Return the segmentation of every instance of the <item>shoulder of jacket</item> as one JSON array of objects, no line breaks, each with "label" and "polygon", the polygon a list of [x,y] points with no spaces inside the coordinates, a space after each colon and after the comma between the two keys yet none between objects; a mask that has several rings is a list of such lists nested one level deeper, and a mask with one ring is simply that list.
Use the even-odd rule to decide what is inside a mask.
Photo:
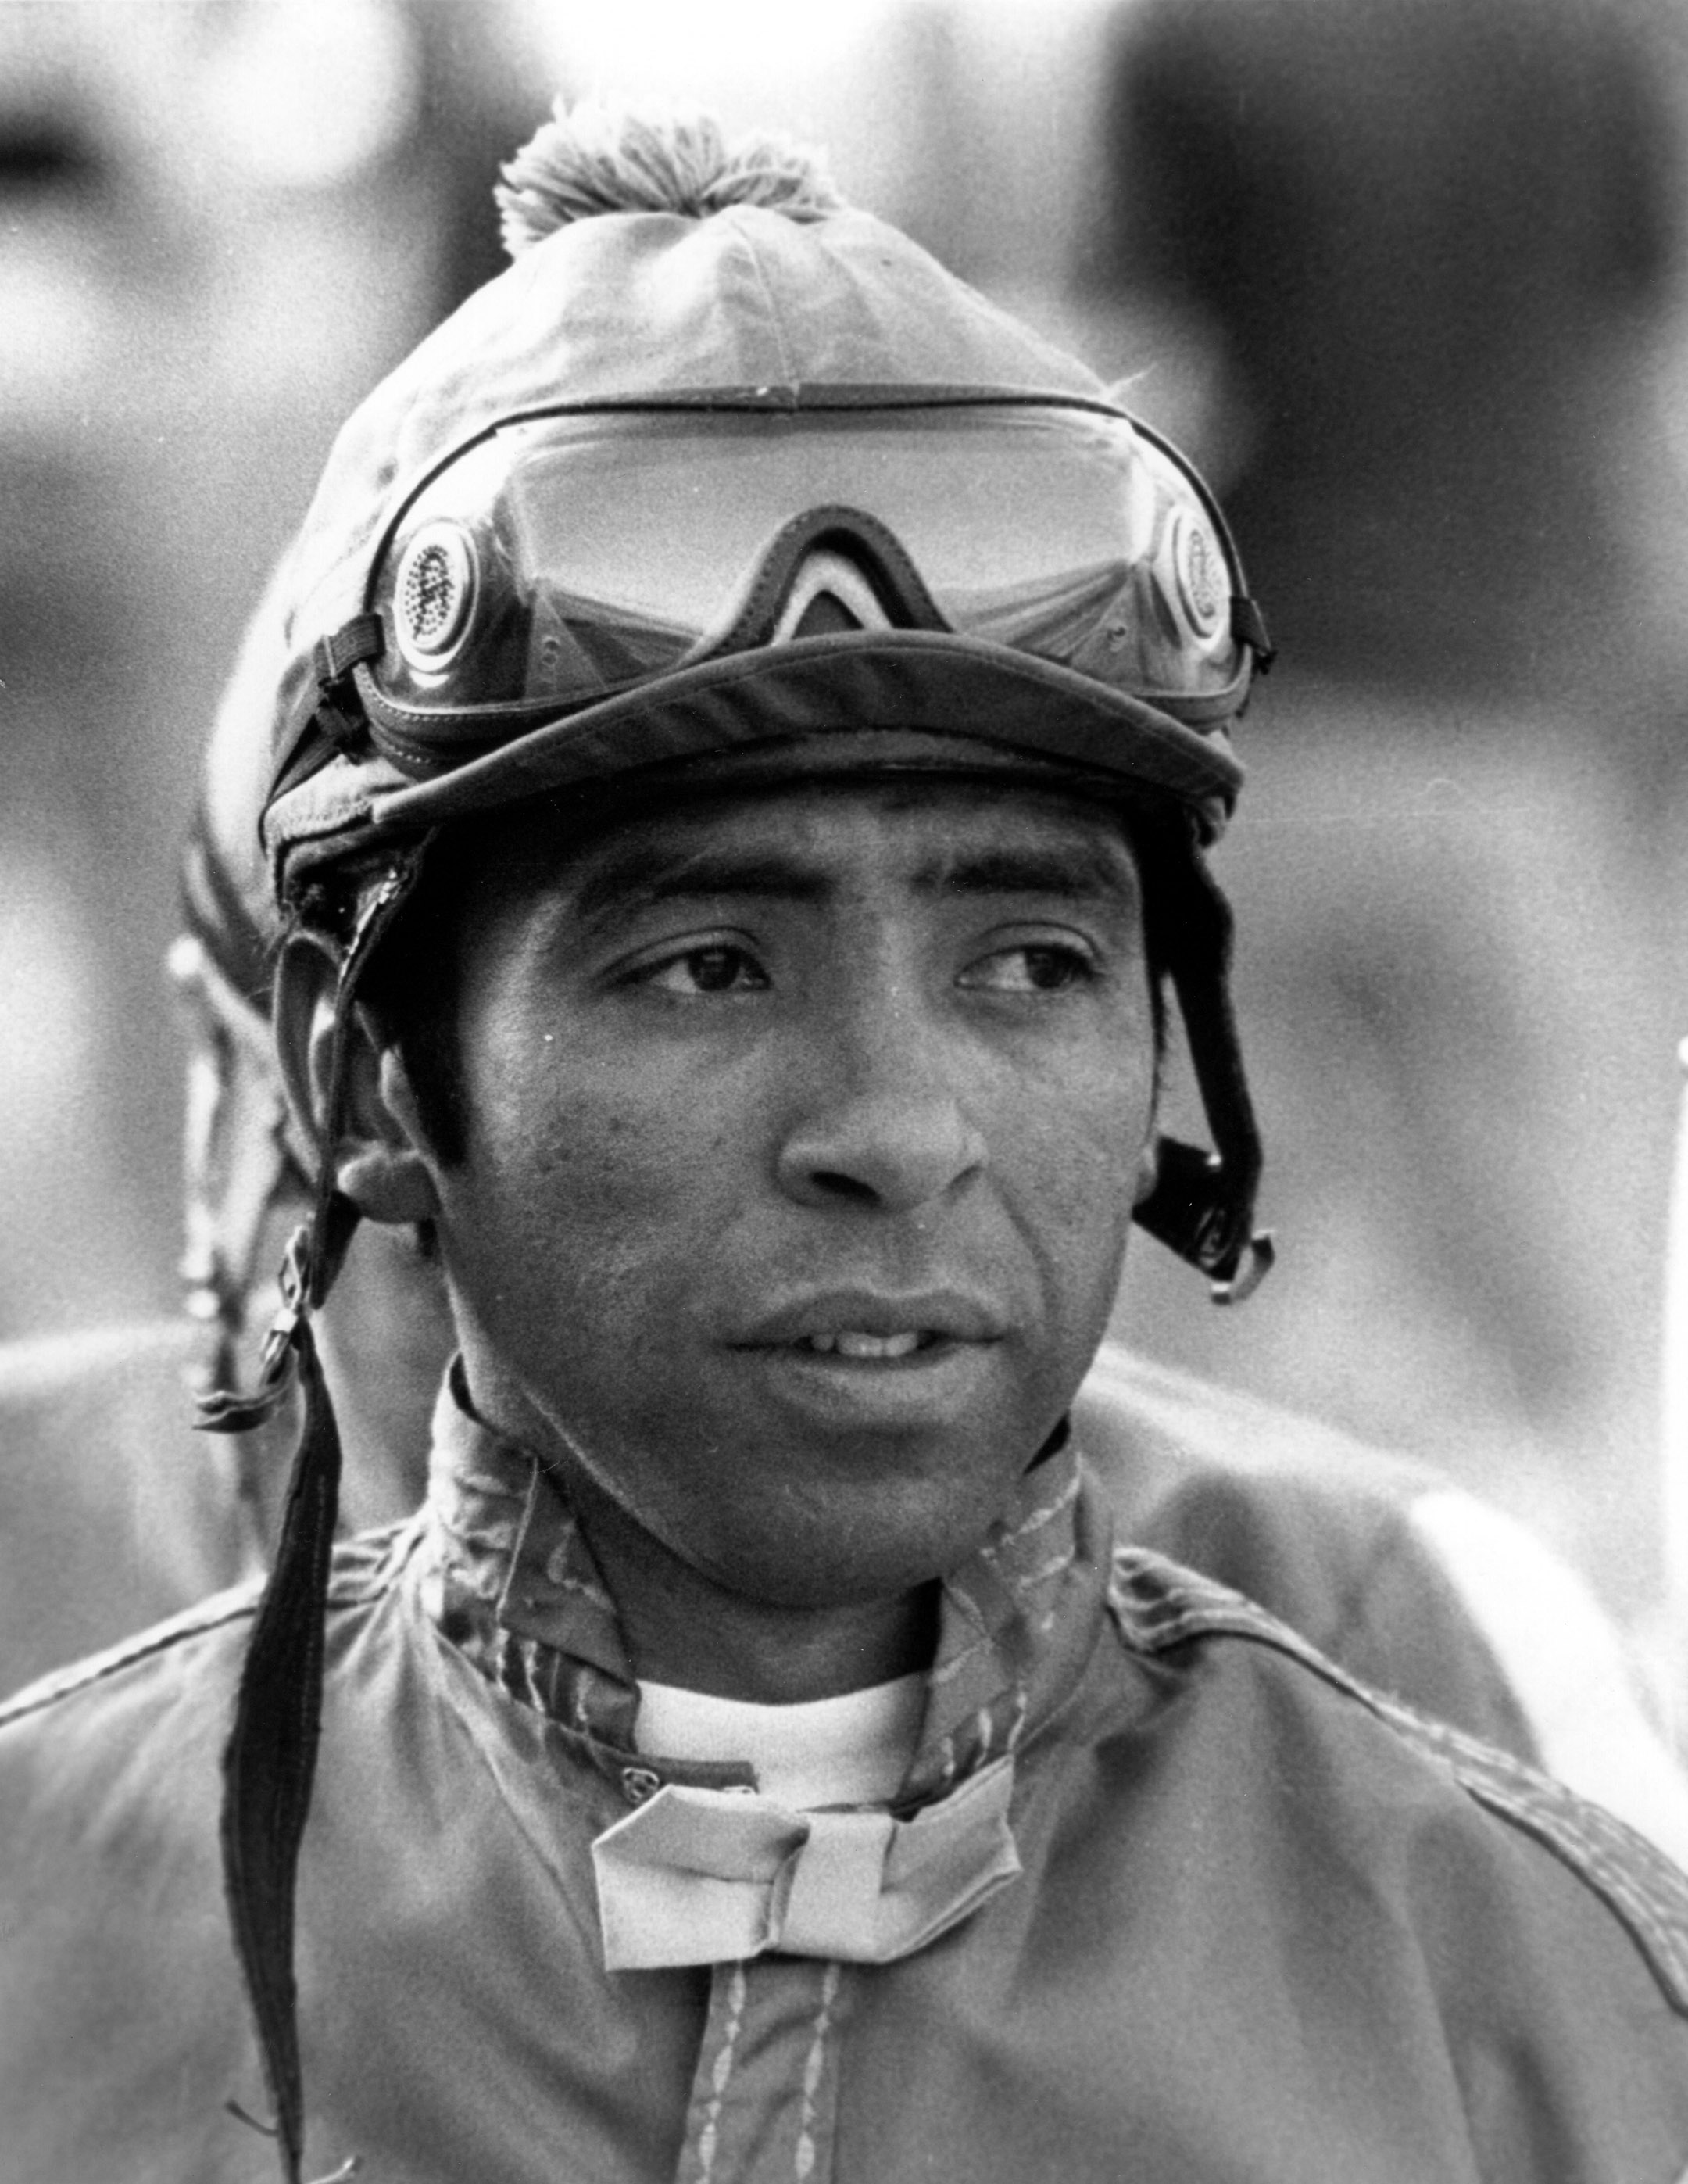
[{"label": "shoulder of jacket", "polygon": [[1629,1931],[1673,2008],[1688,2018],[1688,1875],[1622,1821],[1524,1763],[1390,1697],[1349,1674],[1279,1619],[1235,1592],[1147,1550],[1127,1546],[1115,1551],[1109,1593],[1110,1609],[1127,1648],[1151,1657],[1191,1641],[1234,1640],[1269,1648],[1292,1661],[1383,1723],[1470,1799],[1553,1854],[1596,1893]]},{"label": "shoulder of jacket", "polygon": [[[82,1692],[192,1646],[197,1641],[252,1619],[262,1595],[262,1577],[242,1581],[125,1640],[43,1675],[0,1702],[0,1729],[66,1703]],[[330,1613],[365,1605],[387,1589],[414,1544],[414,1526],[394,1526],[336,1543],[326,1603]]]}]

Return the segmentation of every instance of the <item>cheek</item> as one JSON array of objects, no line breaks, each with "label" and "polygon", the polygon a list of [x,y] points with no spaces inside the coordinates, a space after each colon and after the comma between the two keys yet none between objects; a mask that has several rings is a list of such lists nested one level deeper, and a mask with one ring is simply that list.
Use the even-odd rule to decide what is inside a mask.
[{"label": "cheek", "polygon": [[502,1056],[489,1046],[473,1089],[468,1157],[452,1175],[445,1196],[443,1242],[463,1282],[546,1323],[554,1335],[558,1321],[596,1327],[621,1319],[627,1341],[637,1340],[638,1318],[661,1309],[665,1286],[684,1296],[687,1269],[746,1196],[746,1130],[727,1121],[727,1103],[649,1067],[620,1071],[577,1056],[571,1065]]},{"label": "cheek", "polygon": [[1090,1279],[1119,1256],[1128,1233],[1141,1173],[1145,1131],[1118,1116],[1095,1118],[1090,1128],[1071,1124],[1057,1143],[1047,1148],[1036,1181],[1045,1251],[1056,1258],[1060,1272],[1072,1279]]},{"label": "cheek", "polygon": [[1079,1221],[1134,1195],[1141,1159],[1152,1134],[1156,1100],[1156,1069],[1151,1034],[1146,1023],[1138,1027],[1134,1012],[1112,1036],[1074,1042],[1056,1066],[1041,1070],[1035,1089],[1017,1101],[1022,1160],[1039,1168],[1041,1183],[1070,1217]]},{"label": "cheek", "polygon": [[1017,1130],[1013,1195],[1019,1227],[1044,1266],[1053,1292],[1066,1298],[1067,1312],[1089,1317],[1110,1309],[1138,1198],[1143,1189],[1154,1123],[1156,1079],[1152,1049],[1134,1039],[1072,1056],[1071,1066],[1045,1079],[1034,1107]]}]

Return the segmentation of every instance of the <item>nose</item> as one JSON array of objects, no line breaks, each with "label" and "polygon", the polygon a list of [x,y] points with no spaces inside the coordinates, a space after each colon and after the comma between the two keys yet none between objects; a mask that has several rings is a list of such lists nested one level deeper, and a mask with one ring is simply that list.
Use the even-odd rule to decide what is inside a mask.
[{"label": "nose", "polygon": [[780,1187],[792,1198],[811,1206],[855,1206],[894,1213],[912,1212],[939,1199],[987,1164],[986,1143],[964,1106],[968,1059],[917,1003],[890,996],[836,1018],[814,1061],[813,1089],[797,1110],[779,1147],[777,1163]]}]

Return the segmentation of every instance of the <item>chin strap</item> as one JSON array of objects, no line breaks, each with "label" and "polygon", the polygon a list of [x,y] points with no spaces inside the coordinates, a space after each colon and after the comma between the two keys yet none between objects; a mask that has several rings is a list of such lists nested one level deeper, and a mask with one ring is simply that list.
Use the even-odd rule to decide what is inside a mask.
[{"label": "chin strap", "polygon": [[1254,1205],[1262,1166],[1262,1147],[1244,1070],[1228,984],[1233,925],[1229,907],[1199,854],[1192,850],[1174,879],[1170,870],[1156,876],[1172,893],[1177,913],[1168,920],[1163,956],[1184,1022],[1193,1067],[1216,1150],[1208,1153],[1167,1136],[1158,1139],[1156,1181],[1134,1212],[1137,1223],[1207,1277],[1212,1301],[1223,1305],[1245,1301],[1269,1272],[1276,1255],[1271,1234],[1253,1228]]},{"label": "chin strap", "polygon": [[[322,1153],[312,1217],[292,1236],[281,1274],[282,1306],[266,1338],[257,1386],[247,1396],[220,1392],[201,1399],[199,1425],[209,1431],[242,1432],[272,1416],[296,1384],[303,1398],[303,1416],[274,1562],[255,1613],[223,1757],[222,1858],[226,1898],[275,2113],[274,2134],[285,2184],[301,2184],[304,2110],[297,2020],[294,1902],[299,1852],[312,1791],[322,1710],[326,1605],[342,1464],[338,1431],[310,1323],[336,1278],[360,1217],[334,1186],[332,1155],[344,1112],[349,1056],[348,1023],[361,971],[414,887],[426,839],[397,858],[363,905],[336,985]],[[335,2175],[354,2174],[356,2158]]]},{"label": "chin strap", "polygon": [[311,1796],[320,1730],[323,1681],[324,1613],[341,1468],[340,1440],[307,1315],[301,1314],[288,1340],[293,1370],[302,1392],[304,1417],[274,1566],[260,1601],[245,1656],[232,1727],[224,1751],[221,1844],[226,1898],[275,2109],[277,2149],[286,2184],[299,2184],[304,2140],[304,2096],[298,2046],[294,1964],[294,1899],[298,1853]]},{"label": "chin strap", "polygon": [[1156,1141],[1156,1184],[1134,1214],[1138,1224],[1209,1278],[1211,1301],[1220,1305],[1240,1303],[1253,1293],[1275,1262],[1275,1243],[1269,1231],[1251,1231],[1251,1195],[1243,1200],[1223,1157],[1164,1135]]}]

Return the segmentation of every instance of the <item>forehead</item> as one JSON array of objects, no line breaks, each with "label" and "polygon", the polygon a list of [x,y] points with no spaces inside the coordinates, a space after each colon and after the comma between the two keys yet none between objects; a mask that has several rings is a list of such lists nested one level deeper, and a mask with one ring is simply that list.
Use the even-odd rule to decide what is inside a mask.
[{"label": "forehead", "polygon": [[868,889],[901,889],[916,894],[1038,892],[1135,905],[1138,893],[1134,861],[1120,815],[1101,804],[1061,792],[963,779],[816,782],[694,800],[623,818],[584,841],[567,842],[555,817],[538,811],[526,816],[501,865],[509,883],[526,895],[539,892],[589,921],[671,895],[739,893],[818,900]]}]

